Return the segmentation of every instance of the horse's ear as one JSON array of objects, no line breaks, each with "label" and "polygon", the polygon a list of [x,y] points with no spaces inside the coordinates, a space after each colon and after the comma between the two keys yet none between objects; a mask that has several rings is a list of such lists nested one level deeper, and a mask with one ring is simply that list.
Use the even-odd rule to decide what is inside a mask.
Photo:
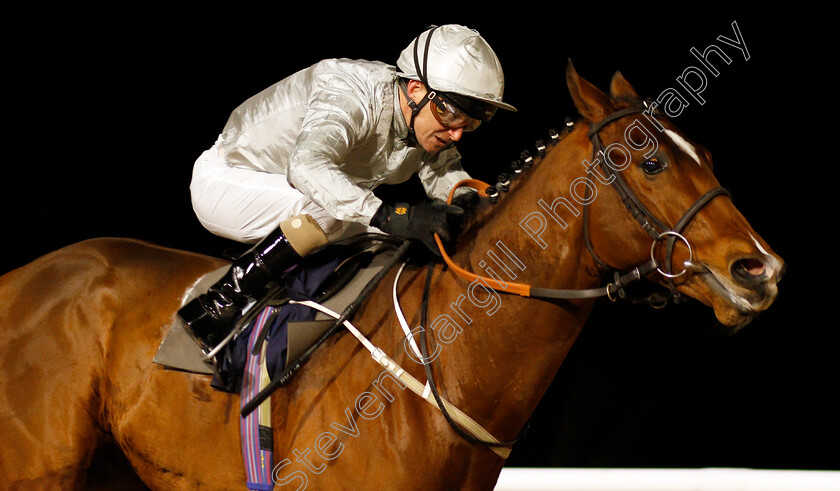
[{"label": "horse's ear", "polygon": [[588,121],[593,122],[600,122],[604,117],[612,112],[612,105],[609,97],[603,92],[589,82],[579,76],[572,63],[570,58],[567,65],[566,77],[567,85],[574,103],[582,117]]},{"label": "horse's ear", "polygon": [[640,99],[637,93],[630,83],[624,78],[620,71],[616,71],[612,78],[610,89],[611,96],[616,99]]}]

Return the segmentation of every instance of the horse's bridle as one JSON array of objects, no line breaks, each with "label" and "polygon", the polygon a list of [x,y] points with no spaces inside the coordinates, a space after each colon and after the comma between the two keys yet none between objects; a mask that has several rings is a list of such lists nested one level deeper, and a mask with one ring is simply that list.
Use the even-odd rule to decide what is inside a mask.
[{"label": "horse's bridle", "polygon": [[[527,284],[509,283],[490,287],[492,280],[481,277],[456,265],[448,255],[439,236],[434,235],[442,257],[455,274],[470,281],[481,280],[485,285],[497,290],[529,297],[545,299],[578,299],[606,296],[615,301],[613,294],[624,296],[624,286],[645,276],[655,270],[667,278],[675,301],[679,298],[673,279],[681,276],[692,267],[693,256],[690,244],[681,232],[700,210],[716,197],[721,195],[730,196],[729,192],[721,187],[716,187],[705,193],[689,208],[671,229],[649,211],[633,192],[619,173],[605,165],[606,173],[613,177],[611,183],[630,213],[653,239],[651,247],[651,259],[622,275],[599,258],[591,243],[588,224],[588,199],[584,199],[584,234],[587,248],[598,266],[609,272],[614,272],[614,282],[602,288],[578,290],[564,290],[533,287]],[[527,423],[513,440],[500,442],[480,438],[466,431],[453,419],[442,400],[435,383],[430,362],[423,363],[427,378],[427,390],[431,392],[447,422],[459,435],[468,441],[493,447],[508,447],[518,441],[527,429]],[[600,152],[606,163],[604,146],[599,135],[600,131],[609,124],[629,115],[645,112],[647,105],[637,105],[614,112],[596,124],[590,124],[589,138],[593,146],[593,163]],[[677,239],[682,240],[689,249],[689,259],[684,262],[684,270],[675,274],[670,270],[674,244]],[[426,316],[434,262],[429,262],[421,308],[421,325],[428,325]],[[477,180],[469,179],[458,183],[451,191],[448,202],[452,201],[455,190],[462,185],[470,186],[477,190],[480,196],[488,196],[487,190],[492,188]],[[664,240],[667,245],[665,271],[661,269],[654,255],[656,243]],[[421,330],[419,346],[423,359],[429,359],[425,330]]]},{"label": "horse's bridle", "polygon": [[[656,271],[666,278],[674,301],[681,301],[682,297],[677,290],[674,279],[699,268],[693,261],[693,253],[690,243],[681,233],[702,208],[718,196],[730,196],[730,192],[721,187],[715,187],[704,194],[688,209],[673,227],[669,227],[649,211],[630,188],[620,172],[616,172],[608,165],[602,165],[608,176],[612,176],[611,184],[630,213],[653,239],[650,260],[636,266],[623,274],[603,261],[594,250],[589,234],[589,186],[583,201],[583,223],[585,243],[592,258],[605,273],[613,272],[613,282],[601,288],[569,290],[535,287],[526,284],[507,282],[503,285],[493,279],[481,277],[458,266],[448,255],[439,236],[434,236],[442,258],[455,274],[469,281],[482,280],[485,285],[496,290],[527,297],[547,299],[580,299],[606,296],[614,301],[619,297],[626,298],[624,287]],[[590,124],[589,138],[593,145],[592,162],[603,162],[607,160],[595,160],[599,153],[604,158],[605,148],[598,133],[609,124],[629,115],[648,112],[652,116],[658,115],[649,103],[645,102],[612,113],[599,122]],[[673,273],[671,265],[673,252],[676,240],[681,240],[689,248],[689,259],[683,263],[684,269],[678,273]],[[473,187],[481,197],[489,196],[487,191],[496,189],[476,179],[467,179],[456,184],[451,191],[447,201],[451,202],[455,192],[461,186]],[[655,247],[661,240],[666,242],[666,260],[663,269],[655,257]],[[645,300],[654,306],[668,301],[660,295],[654,294]]]},{"label": "horse's bridle", "polygon": [[[669,227],[648,210],[628,185],[621,172],[617,172],[609,164],[601,166],[614,189],[619,195],[626,208],[653,240],[650,261],[639,267],[650,271],[654,269],[666,278],[675,301],[679,301],[681,297],[674,283],[674,279],[681,276],[694,267],[691,245],[682,234],[683,230],[695,217],[700,210],[718,196],[726,196],[731,198],[729,191],[721,187],[712,188],[697,200],[682,216],[673,227]],[[590,124],[588,136],[593,146],[592,162],[607,163],[606,151],[600,136],[600,131],[609,124],[632,114],[644,113],[654,116],[658,115],[653,105],[646,101],[640,104],[619,110],[609,115],[599,122]],[[590,239],[588,214],[589,214],[588,200],[589,186],[584,200],[583,213],[584,238],[587,248],[598,266],[607,272],[614,272],[617,268],[610,267],[596,253]],[[689,259],[683,263],[684,269],[676,274],[672,270],[672,257],[676,240],[681,240],[689,249]],[[656,244],[665,240],[666,252],[664,272],[654,257]]]}]

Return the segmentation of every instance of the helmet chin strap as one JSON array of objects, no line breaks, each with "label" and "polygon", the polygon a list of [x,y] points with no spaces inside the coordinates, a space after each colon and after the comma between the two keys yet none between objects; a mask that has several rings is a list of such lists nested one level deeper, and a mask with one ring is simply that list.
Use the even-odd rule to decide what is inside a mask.
[{"label": "helmet chin strap", "polygon": [[406,79],[401,79],[399,82],[399,87],[407,102],[407,104],[411,110],[411,116],[408,124],[410,137],[414,135],[414,122],[416,117],[422,108],[429,100],[429,99],[425,97],[418,103],[411,99],[408,94]]},{"label": "helmet chin strap", "polygon": [[414,122],[416,117],[424,106],[438,94],[429,86],[426,76],[429,49],[432,35],[437,26],[433,26],[428,32],[425,44],[423,66],[421,71],[418,56],[417,44],[418,38],[414,42],[414,59],[415,67],[421,83],[423,83],[426,89],[426,93],[422,99],[418,102],[413,101],[408,94],[407,87],[407,83],[404,79],[400,81],[400,89],[403,93],[412,112],[409,124],[409,133],[414,136]]}]

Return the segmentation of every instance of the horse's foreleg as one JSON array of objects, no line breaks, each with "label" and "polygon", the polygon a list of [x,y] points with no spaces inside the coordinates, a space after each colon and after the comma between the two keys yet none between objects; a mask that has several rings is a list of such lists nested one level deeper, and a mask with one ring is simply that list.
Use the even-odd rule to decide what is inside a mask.
[{"label": "horse's foreleg", "polygon": [[132,404],[131,408],[112,422],[114,437],[139,476],[151,489],[236,489],[244,486],[245,476],[239,441],[239,399],[235,396],[218,391],[209,386],[209,377],[154,367],[148,377],[143,380],[143,392]]}]

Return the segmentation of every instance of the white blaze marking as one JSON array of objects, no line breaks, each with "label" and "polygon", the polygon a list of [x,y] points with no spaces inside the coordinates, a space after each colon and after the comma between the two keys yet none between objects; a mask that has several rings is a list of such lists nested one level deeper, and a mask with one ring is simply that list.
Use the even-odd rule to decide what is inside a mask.
[{"label": "white blaze marking", "polygon": [[761,245],[754,236],[750,233],[749,232],[750,237],[753,241],[756,246],[759,250],[760,252],[766,256],[770,256],[770,255]]},{"label": "white blaze marking", "polygon": [[678,146],[692,157],[698,165],[702,165],[696,152],[694,147],[679,135],[671,130],[669,129],[665,129],[666,134],[671,138],[674,142]]},{"label": "white blaze marking", "polygon": [[775,257],[765,250],[753,235],[750,232],[749,235],[753,241],[758,250],[766,257],[765,265],[769,271],[768,272],[768,277],[772,277],[774,273],[778,270],[780,266],[779,261]]}]

